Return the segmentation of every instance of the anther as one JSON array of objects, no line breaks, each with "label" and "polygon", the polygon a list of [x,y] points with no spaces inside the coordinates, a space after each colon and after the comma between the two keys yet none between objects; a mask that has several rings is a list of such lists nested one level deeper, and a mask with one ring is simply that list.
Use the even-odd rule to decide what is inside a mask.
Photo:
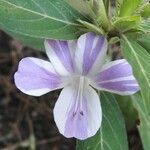
[{"label": "anther", "polygon": [[81,112],[80,110],[80,114],[83,116],[84,115],[82,110]]}]

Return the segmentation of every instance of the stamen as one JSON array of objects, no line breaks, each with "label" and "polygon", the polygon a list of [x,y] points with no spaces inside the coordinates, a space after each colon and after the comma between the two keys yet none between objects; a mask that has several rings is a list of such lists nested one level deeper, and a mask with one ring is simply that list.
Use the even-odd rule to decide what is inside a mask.
[{"label": "stamen", "polygon": [[78,92],[77,93],[76,102],[74,111],[73,116],[75,116],[78,111],[82,116],[83,114],[83,108],[82,104],[83,102],[82,101],[83,97],[84,83],[84,77],[80,77],[79,80]]}]

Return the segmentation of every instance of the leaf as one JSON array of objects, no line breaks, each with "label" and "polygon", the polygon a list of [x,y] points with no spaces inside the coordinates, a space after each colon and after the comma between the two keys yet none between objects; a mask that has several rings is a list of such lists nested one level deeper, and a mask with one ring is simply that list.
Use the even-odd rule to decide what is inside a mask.
[{"label": "leaf", "polygon": [[131,29],[135,27],[140,23],[141,19],[141,17],[139,16],[130,16],[126,17],[122,17],[116,18],[116,21],[114,22],[114,26],[122,32],[124,32]]},{"label": "leaf", "polygon": [[[19,36],[22,41],[33,38],[33,41],[42,41],[46,38],[61,39],[67,40],[76,38],[79,34],[79,33],[78,29],[79,25],[76,21],[78,19],[84,19],[84,17],[70,6],[63,0],[43,0],[45,1],[39,0],[28,0],[24,1],[16,0],[0,0],[0,28],[5,31],[9,33],[10,31],[11,35],[15,35]],[[40,43],[40,47],[41,49],[41,45]]]},{"label": "leaf", "polygon": [[149,150],[150,148],[150,115],[148,114],[147,113],[147,112],[141,97],[140,95],[136,94],[137,95],[133,95],[132,98],[133,103],[135,107],[138,111],[139,112],[140,124],[138,127],[138,128],[141,138],[143,144],[144,150]]},{"label": "leaf", "polygon": [[138,39],[138,43],[150,53],[150,35],[144,35],[143,37],[139,38]]},{"label": "leaf", "polygon": [[119,15],[120,11],[119,13],[120,9],[120,8],[123,2],[123,0],[115,0],[115,8],[116,6],[115,10],[116,16],[120,16]]},{"label": "leaf", "polygon": [[115,36],[111,38],[110,37],[109,44],[114,44],[120,41],[120,38],[116,36]]},{"label": "leaf", "polygon": [[[97,34],[104,35],[104,32],[102,28],[100,27],[98,27],[91,23],[85,21],[79,20],[77,21],[80,22],[83,26],[84,27],[85,27],[86,32],[95,32]],[[82,28],[82,30],[83,30],[83,29]]]},{"label": "leaf", "polygon": [[123,0],[121,4],[120,5],[120,10],[119,17],[130,16],[136,13],[136,12],[140,6],[143,1],[144,0],[132,0],[132,3],[131,0]]},{"label": "leaf", "polygon": [[109,30],[110,22],[108,18],[107,10],[105,9],[107,9],[104,4],[104,1],[103,0],[99,0],[98,2],[97,0],[97,14],[96,12],[97,17],[97,21],[101,27],[102,26],[107,32]]},{"label": "leaf", "polygon": [[43,42],[44,44],[44,39],[40,38],[35,38],[22,35],[8,31],[6,32],[10,35],[11,35],[25,46],[28,46],[33,48],[37,50],[44,51],[45,50],[44,46]]},{"label": "leaf", "polygon": [[150,4],[147,4],[143,9],[143,11],[141,13],[142,17],[144,17],[146,19],[150,17]]},{"label": "leaf", "polygon": [[136,122],[138,118],[138,114],[136,109],[134,108],[131,96],[125,96],[115,95],[115,97],[119,105],[119,107],[120,107],[124,117],[126,124],[127,130],[129,131],[135,127]]},{"label": "leaf", "polygon": [[150,33],[150,20],[146,21],[141,24],[140,23],[139,29],[144,32],[147,33],[147,32]]},{"label": "leaf", "polygon": [[86,6],[86,2],[83,0],[65,0],[65,1],[78,11],[82,14],[84,15],[88,15],[89,14],[88,10]]},{"label": "leaf", "polygon": [[117,103],[114,96],[105,92],[106,93],[102,92],[101,91],[100,96],[101,101],[103,118],[102,120],[102,124],[99,130],[95,136],[83,141],[77,141],[77,145],[76,150],[128,150],[128,148],[126,132],[123,118]]},{"label": "leaf", "polygon": [[133,70],[134,75],[136,78],[140,86],[141,90],[142,97],[143,99],[143,103],[146,109],[146,112],[149,113],[150,113],[150,54],[141,46],[136,42],[128,39],[126,36],[123,36],[123,39],[121,43],[123,55],[128,61],[131,65]]},{"label": "leaf", "polygon": [[123,0],[116,0],[115,3],[115,7],[116,5],[115,10],[115,16],[119,16],[120,10],[120,8],[123,2]]},{"label": "leaf", "polygon": [[104,2],[104,6],[105,4],[107,14],[109,14],[109,10],[110,2],[109,0],[103,0]]},{"label": "leaf", "polygon": [[136,77],[141,88],[141,90],[142,98],[132,96],[134,107],[138,110],[139,114],[140,121],[140,125],[138,128],[140,133],[141,139],[143,143],[143,146],[145,150],[149,150],[150,148],[150,142],[149,144],[150,138],[150,89],[150,69],[149,71],[150,65],[150,54],[142,47],[137,43],[134,41],[129,40],[128,38],[124,37],[124,41],[122,41],[122,48],[124,57],[127,59],[132,66],[135,77]]}]

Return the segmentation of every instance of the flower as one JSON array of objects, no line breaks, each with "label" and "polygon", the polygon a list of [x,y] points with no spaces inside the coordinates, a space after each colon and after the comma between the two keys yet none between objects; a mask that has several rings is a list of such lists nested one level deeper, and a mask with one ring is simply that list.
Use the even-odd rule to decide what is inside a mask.
[{"label": "flower", "polygon": [[30,57],[25,58],[20,61],[18,69],[14,77],[16,86],[23,92],[29,95],[36,96],[40,96],[54,90],[63,88],[57,101],[54,108],[54,119],[59,130],[65,137],[74,137],[82,140],[92,136],[96,134],[101,125],[102,114],[99,96],[96,92],[92,87],[93,87],[99,90],[107,91],[118,94],[123,95],[128,95],[133,94],[139,90],[139,87],[132,73],[131,67],[125,59],[116,60],[105,64],[105,60],[107,49],[107,41],[104,37],[96,35],[90,32],[80,36],[78,40],[70,41],[49,40],[45,40],[46,52],[50,60],[50,62],[36,58]]}]

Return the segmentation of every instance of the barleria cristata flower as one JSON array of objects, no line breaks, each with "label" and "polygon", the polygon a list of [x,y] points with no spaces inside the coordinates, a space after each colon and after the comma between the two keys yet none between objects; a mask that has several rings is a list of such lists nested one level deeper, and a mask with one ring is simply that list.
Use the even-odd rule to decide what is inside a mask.
[{"label": "barleria cristata flower", "polygon": [[78,139],[85,139],[92,136],[96,134],[101,125],[102,118],[102,114],[99,96],[93,88],[100,90],[107,91],[118,94],[123,95],[128,95],[133,94],[139,90],[139,87],[132,73],[131,67],[125,59],[121,59],[104,64],[106,56],[107,48],[107,41],[104,37],[96,35],[93,33],[87,33],[81,36],[80,36],[78,40],[72,41],[46,40],[45,43],[46,51],[49,58],[50,62],[36,58],[30,57],[25,58],[20,61],[18,70],[15,74],[15,83],[18,88],[23,92],[29,95],[40,96],[54,90],[63,88],[57,101],[54,108],[54,118],[57,126],[61,134],[62,134],[66,137],[74,137]]}]

